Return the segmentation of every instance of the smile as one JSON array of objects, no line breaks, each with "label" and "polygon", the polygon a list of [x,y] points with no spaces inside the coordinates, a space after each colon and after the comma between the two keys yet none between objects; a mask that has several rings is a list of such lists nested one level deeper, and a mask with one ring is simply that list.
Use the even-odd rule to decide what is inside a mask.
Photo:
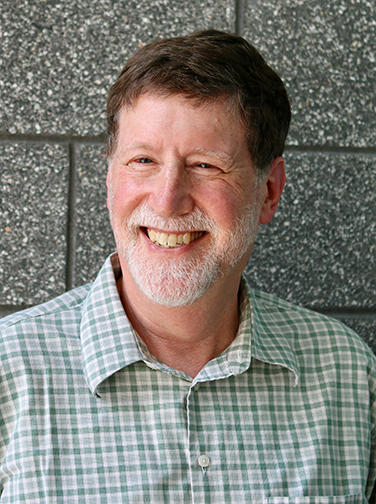
[{"label": "smile", "polygon": [[179,233],[169,233],[161,231],[157,231],[149,228],[144,228],[145,232],[148,237],[152,242],[160,247],[167,248],[176,248],[184,245],[188,245],[199,238],[206,233],[203,231],[199,231]]}]

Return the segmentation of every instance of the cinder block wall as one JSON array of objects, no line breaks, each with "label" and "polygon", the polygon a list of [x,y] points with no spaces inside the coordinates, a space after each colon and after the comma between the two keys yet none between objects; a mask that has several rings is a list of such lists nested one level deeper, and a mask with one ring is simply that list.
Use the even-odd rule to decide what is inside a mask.
[{"label": "cinder block wall", "polygon": [[261,230],[247,271],[254,284],[291,301],[337,317],[352,327],[376,350],[376,169],[376,105],[375,101],[376,17],[374,0],[298,1],[247,0],[75,0],[4,0],[0,6],[1,25],[0,126],[1,176],[0,225],[0,315],[44,301],[94,277],[104,259],[114,247],[105,206],[104,116],[106,93],[128,56],[138,47],[158,37],[183,34],[194,30],[211,27],[238,32],[253,42],[284,79],[290,94],[294,116],[286,154],[288,181],[279,212],[272,223]]}]

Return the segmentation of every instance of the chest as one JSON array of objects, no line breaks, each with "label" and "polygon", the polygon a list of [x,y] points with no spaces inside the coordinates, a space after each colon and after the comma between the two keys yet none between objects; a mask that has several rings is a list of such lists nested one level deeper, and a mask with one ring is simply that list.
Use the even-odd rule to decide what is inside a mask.
[{"label": "chest", "polygon": [[[352,403],[335,387],[314,383],[293,387],[290,373],[286,370],[266,369],[264,364],[255,365],[252,372],[222,380],[192,384],[173,376],[151,370],[141,363],[117,373],[103,384],[99,391],[100,397],[94,397],[81,377],[77,376],[74,388],[68,387],[64,379],[34,378],[27,393],[19,401],[17,417],[9,426],[11,433],[0,472],[4,487],[0,502],[58,503],[63,502],[97,503],[148,502],[231,502],[300,503],[363,502],[359,499],[344,501],[344,495],[361,495],[365,490],[370,454],[368,425],[361,408],[355,412]],[[331,496],[340,495],[342,500],[317,500],[317,495]]]}]

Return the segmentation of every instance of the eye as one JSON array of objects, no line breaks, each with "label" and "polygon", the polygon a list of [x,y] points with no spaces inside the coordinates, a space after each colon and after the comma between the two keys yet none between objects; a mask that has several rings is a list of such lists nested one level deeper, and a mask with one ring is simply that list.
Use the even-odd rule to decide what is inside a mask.
[{"label": "eye", "polygon": [[152,163],[152,160],[146,157],[139,157],[141,158],[137,158],[135,161],[141,164],[145,164]]},{"label": "eye", "polygon": [[218,174],[223,173],[222,172],[221,168],[216,165],[211,164],[206,162],[198,162],[193,164],[198,174],[210,176],[214,176]]},{"label": "eye", "polygon": [[211,164],[203,162],[199,163],[196,165],[200,168],[209,169],[209,168],[213,168],[213,166]]}]

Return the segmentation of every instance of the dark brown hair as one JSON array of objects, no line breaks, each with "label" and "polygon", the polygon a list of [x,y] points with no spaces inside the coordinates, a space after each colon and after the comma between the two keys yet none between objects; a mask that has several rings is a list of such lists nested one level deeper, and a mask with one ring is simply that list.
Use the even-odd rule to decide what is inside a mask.
[{"label": "dark brown hair", "polygon": [[260,171],[266,169],[276,156],[282,155],[291,117],[290,106],[286,90],[280,78],[266,63],[257,50],[242,37],[215,30],[205,30],[181,37],[171,38],[156,41],[141,48],[130,58],[110,90],[107,103],[107,154],[110,158],[116,147],[119,111],[125,105],[131,106],[140,95],[148,92],[164,95],[181,94],[200,104],[223,97],[234,103],[246,130],[248,145],[252,160]]}]

